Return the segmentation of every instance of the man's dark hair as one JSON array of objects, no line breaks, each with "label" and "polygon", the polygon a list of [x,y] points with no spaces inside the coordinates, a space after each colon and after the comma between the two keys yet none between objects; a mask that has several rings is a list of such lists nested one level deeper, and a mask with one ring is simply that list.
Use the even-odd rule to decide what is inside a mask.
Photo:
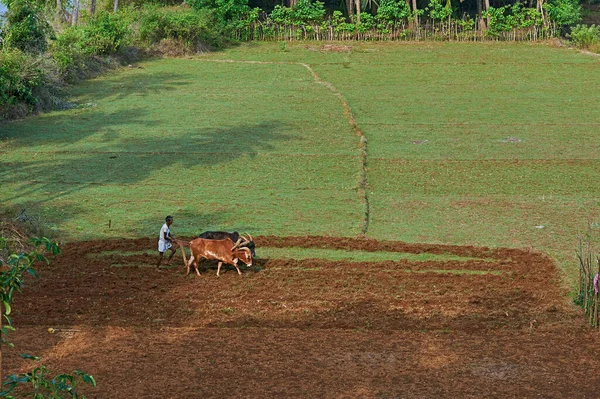
[{"label": "man's dark hair", "polygon": [[170,216],[166,216],[165,221],[167,221],[168,223],[168,221],[173,219],[173,217],[169,215]]}]

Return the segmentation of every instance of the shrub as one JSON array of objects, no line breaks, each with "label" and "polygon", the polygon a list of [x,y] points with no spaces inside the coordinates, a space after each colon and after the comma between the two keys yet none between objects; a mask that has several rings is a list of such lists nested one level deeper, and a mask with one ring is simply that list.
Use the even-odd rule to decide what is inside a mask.
[{"label": "shrub", "polygon": [[381,0],[380,4],[377,10],[376,18],[381,22],[387,24],[392,24],[404,19],[408,18],[411,14],[410,8],[406,2],[402,0]]},{"label": "shrub", "polygon": [[323,18],[325,14],[324,3],[319,1],[311,2],[311,0],[298,0],[298,3],[292,8],[276,5],[269,17],[276,23],[286,25],[294,25],[299,26],[309,24],[317,24],[323,21]]},{"label": "shrub", "polygon": [[248,4],[248,0],[184,0],[193,10],[211,10],[219,21],[223,24],[245,18],[250,11]]},{"label": "shrub", "polygon": [[[357,31],[362,33],[366,33],[370,31],[375,28],[375,17],[367,13],[362,13],[361,16],[360,23],[356,22],[356,27]],[[353,20],[357,20],[356,16],[355,18],[354,16]]]},{"label": "shrub", "polygon": [[589,26],[582,25],[578,25],[573,27],[570,34],[566,35],[571,41],[574,45],[580,48],[589,48],[600,41],[600,26],[593,25]]},{"label": "shrub", "polygon": [[287,25],[291,25],[293,20],[292,9],[284,6],[276,5],[270,15],[270,19],[274,22],[278,24]]},{"label": "shrub", "polygon": [[34,3],[23,0],[14,0],[10,2],[10,7],[6,17],[6,25],[3,29],[3,46],[16,48],[28,53],[41,53],[45,51],[47,47],[47,39],[53,35],[53,31],[45,17],[42,7]]},{"label": "shrub", "polygon": [[76,26],[67,29],[57,37],[52,47],[52,55],[57,65],[58,71],[65,80],[71,82],[77,79],[81,73],[85,68],[86,57],[85,50],[85,41],[84,30]]},{"label": "shrub", "polygon": [[18,49],[3,48],[0,52],[0,118],[8,118],[12,116],[22,116],[27,113],[32,111],[38,102],[34,92],[36,88],[44,83],[45,79],[44,73],[38,66],[39,61]]},{"label": "shrub", "polygon": [[86,75],[91,70],[101,70],[99,56],[106,56],[120,52],[131,40],[130,31],[127,20],[121,13],[113,14],[103,11],[88,20],[88,24],[73,26],[66,29],[57,37],[52,46],[52,55],[56,63],[59,72],[64,80],[72,82]]},{"label": "shrub", "polygon": [[429,17],[434,20],[444,20],[451,16],[453,12],[450,0],[445,2],[447,3],[442,5],[442,1],[438,0],[430,0],[428,5],[425,9],[428,13]]},{"label": "shrub", "polygon": [[[43,399],[56,399],[61,398],[84,399],[87,397],[80,393],[80,387],[82,382],[96,388],[96,382],[93,376],[85,373],[79,370],[74,370],[72,374],[62,373],[53,377],[50,375],[48,367],[42,364],[38,364],[33,366],[32,370],[26,373],[8,375],[3,384],[6,389],[0,393],[0,398],[14,399],[22,397],[29,397]],[[35,362],[39,362],[40,358],[32,355],[22,354],[21,357]]]},{"label": "shrub", "polygon": [[542,6],[547,12],[550,19],[560,25],[571,25],[581,21],[581,12],[582,8],[578,0],[550,0]]},{"label": "shrub", "polygon": [[538,26],[542,25],[542,15],[537,9],[531,8],[524,8],[521,3],[516,3],[512,5],[511,10],[514,25],[521,28],[527,28],[533,26]]},{"label": "shrub", "polygon": [[85,48],[85,53],[89,55],[105,55],[117,53],[126,45],[130,42],[130,30],[128,22],[122,13],[113,14],[103,11],[88,20],[87,24],[83,26],[83,37]]},{"label": "shrub", "polygon": [[164,40],[173,41],[181,44],[189,48],[195,48],[202,46],[220,47],[223,43],[222,27],[220,27],[216,24],[214,16],[210,10],[198,10],[183,8],[161,8],[151,7],[145,9],[140,16],[139,25],[139,39],[143,44],[150,45],[157,44]]},{"label": "shrub", "polygon": [[298,25],[305,24],[318,23],[322,21],[325,14],[324,3],[319,1],[311,2],[311,0],[298,0],[297,4],[292,8],[292,12],[293,22]]}]

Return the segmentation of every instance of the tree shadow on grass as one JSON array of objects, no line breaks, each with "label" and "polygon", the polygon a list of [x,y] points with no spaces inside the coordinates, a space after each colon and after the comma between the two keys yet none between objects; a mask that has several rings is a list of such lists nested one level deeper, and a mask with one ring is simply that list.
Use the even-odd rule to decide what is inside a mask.
[{"label": "tree shadow on grass", "polygon": [[[185,208],[193,208],[194,204],[182,203],[183,199],[177,192],[173,192],[173,185],[165,186],[166,182],[173,181],[186,191],[197,191],[201,182],[193,178],[192,168],[203,167],[216,167],[233,162],[242,157],[254,157],[263,152],[272,150],[278,141],[296,140],[300,138],[280,133],[283,125],[278,122],[266,122],[256,125],[214,129],[192,129],[176,137],[166,137],[150,142],[144,142],[143,138],[122,141],[116,140],[97,151],[56,152],[49,154],[25,154],[21,157],[13,157],[10,161],[0,160],[0,183],[11,188],[5,194],[2,201],[8,204],[18,203],[30,209],[61,206],[60,216],[53,215],[63,223],[71,219],[77,219],[89,212],[90,204],[77,209],[67,207],[82,198],[107,207],[106,214],[117,213],[109,207],[122,207],[137,200],[128,197],[133,190],[149,194],[142,202],[156,198],[156,219],[143,223],[140,232],[144,235],[152,232],[164,217],[163,213],[176,213]],[[207,215],[200,210],[184,218],[198,221],[198,234],[209,226],[221,225],[222,218]],[[226,173],[234,176],[242,174],[243,169],[239,164]],[[224,229],[254,230],[252,226],[223,226]],[[219,174],[213,171],[213,179]],[[81,192],[78,196],[68,197]],[[235,185],[230,190],[235,191]]]},{"label": "tree shadow on grass", "polygon": [[56,112],[4,126],[0,131],[0,143],[3,143],[0,152],[9,153],[13,151],[26,150],[33,146],[45,145],[55,151],[65,151],[77,144],[86,143],[92,135],[103,133],[102,141],[108,143],[117,141],[120,137],[116,130],[120,127],[129,125],[141,129],[156,126],[156,121],[147,119],[147,112],[140,108],[128,108],[114,112],[104,112],[90,108]]},{"label": "tree shadow on grass", "polygon": [[[57,149],[64,149],[75,144],[84,143],[92,136],[102,132],[105,136],[101,141],[109,143],[119,138],[118,130],[131,129],[144,129],[164,125],[165,130],[169,130],[169,123],[165,122],[163,114],[154,109],[145,108],[139,104],[132,106],[126,102],[139,97],[151,96],[157,99],[150,105],[170,96],[166,93],[177,92],[198,78],[190,74],[160,72],[127,76],[126,72],[105,78],[100,82],[92,80],[84,82],[74,90],[72,97],[78,101],[72,104],[75,108],[43,114],[39,116],[0,124],[0,154],[5,151],[38,145],[56,145]],[[113,101],[121,102],[124,106],[117,111],[105,111]]]},{"label": "tree shadow on grass", "polygon": [[[143,195],[149,193],[150,200],[164,197],[166,175],[188,190],[196,190],[200,183],[191,171],[193,168],[226,165],[244,157],[253,157],[276,148],[279,142],[304,140],[300,135],[282,133],[287,128],[282,122],[274,121],[215,128],[194,128],[194,116],[190,117],[190,123],[171,121],[155,109],[148,109],[132,102],[114,112],[108,105],[110,100],[150,95],[159,98],[161,94],[179,89],[195,78],[184,73],[147,73],[132,71],[132,75],[124,79],[113,76],[99,83],[90,81],[83,84],[95,86],[89,92],[78,97],[79,102],[97,103],[101,105],[56,112],[0,126],[0,184],[8,187],[0,197],[7,205],[16,204],[30,208],[63,206],[63,211],[53,210],[54,214],[62,213],[64,218],[77,218],[89,211],[90,205],[68,208],[77,201],[98,201],[98,196],[113,197],[110,201],[104,201],[105,206],[118,206],[119,201],[133,203],[125,191],[143,186]],[[218,219],[202,220],[203,211],[193,216],[201,219],[200,226],[220,224]],[[239,162],[226,173],[239,176],[243,174],[243,167]],[[176,192],[168,203],[178,204]],[[218,171],[211,175],[218,181]],[[156,206],[157,212],[162,212],[162,206]],[[243,226],[250,231],[253,226]],[[191,204],[182,204],[189,209]],[[178,209],[174,205],[168,209]]]},{"label": "tree shadow on grass", "polygon": [[151,72],[147,73],[138,69],[123,69],[120,73],[105,77],[102,80],[101,85],[98,85],[98,81],[93,80],[81,83],[79,87],[84,87],[95,86],[83,94],[79,94],[81,89],[72,90],[73,94],[78,94],[78,104],[95,103],[108,99],[115,100],[120,100],[134,96],[141,96],[161,94],[167,92],[174,92],[186,86],[198,76],[177,72]]}]

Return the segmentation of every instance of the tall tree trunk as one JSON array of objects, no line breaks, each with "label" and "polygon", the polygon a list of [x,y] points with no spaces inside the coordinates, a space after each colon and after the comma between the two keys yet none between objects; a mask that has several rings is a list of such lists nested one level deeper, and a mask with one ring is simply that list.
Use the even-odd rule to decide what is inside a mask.
[{"label": "tall tree trunk", "polygon": [[415,29],[417,29],[418,31],[418,26],[419,22],[417,12],[417,2],[416,0],[412,0],[412,8],[414,15],[414,19]]},{"label": "tall tree trunk", "polygon": [[93,15],[95,14],[96,6],[96,0],[91,0],[90,7],[90,14]]},{"label": "tall tree trunk", "polygon": [[[485,10],[486,12],[489,11],[490,4],[489,0],[484,0]],[[486,27],[489,28],[490,24],[490,18],[488,14],[486,17]]]},{"label": "tall tree trunk", "polygon": [[484,22],[482,14],[482,0],[476,0],[477,10],[477,15],[479,27],[480,30],[483,30],[485,22]]},{"label": "tall tree trunk", "polygon": [[353,0],[347,0],[345,1],[348,13],[348,16],[350,16],[354,15],[354,7]]},{"label": "tall tree trunk", "polygon": [[116,13],[118,10],[118,0],[114,0],[114,6],[113,11]]},{"label": "tall tree trunk", "polygon": [[360,23],[361,7],[361,1],[359,0],[355,0],[356,13],[357,17],[357,23]]},{"label": "tall tree trunk", "polygon": [[80,4],[80,0],[74,0],[73,6],[73,10],[71,24],[73,26],[77,25],[78,19],[79,10]]},{"label": "tall tree trunk", "polygon": [[540,12],[542,20],[542,23],[545,27],[546,23],[544,13],[543,4],[543,0],[537,0],[536,9]]},{"label": "tall tree trunk", "polygon": [[289,0],[289,7],[291,8],[293,8],[297,5],[298,1],[299,0]]},{"label": "tall tree trunk", "polygon": [[56,0],[55,23],[61,23],[63,20],[63,11],[62,4],[61,0]]},{"label": "tall tree trunk", "polygon": [[[410,30],[414,29],[413,25],[413,21],[410,19],[407,20],[408,25],[408,29]],[[411,2],[411,0],[405,0],[405,3],[409,10],[412,9]]]}]

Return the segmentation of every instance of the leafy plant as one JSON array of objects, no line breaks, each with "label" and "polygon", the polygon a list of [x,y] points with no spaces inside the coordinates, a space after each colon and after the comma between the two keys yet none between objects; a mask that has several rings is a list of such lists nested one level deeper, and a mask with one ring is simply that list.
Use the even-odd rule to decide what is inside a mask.
[{"label": "leafy plant", "polygon": [[[66,374],[60,374],[52,378],[48,376],[48,368],[44,365],[37,365],[30,372],[22,374],[14,374],[7,377],[3,384],[7,389],[0,392],[0,398],[14,399],[20,397],[30,397],[34,399],[61,399],[67,397],[85,399],[85,396],[78,394],[78,385],[80,381],[95,387],[97,383],[92,376],[78,370],[73,371],[74,375]],[[7,341],[5,337],[10,331],[14,331],[10,316],[12,310],[11,306],[15,292],[21,292],[26,274],[36,277],[38,276],[32,265],[37,261],[50,262],[41,252],[34,250],[27,253],[11,253],[5,261],[0,260],[0,266],[5,266],[4,270],[0,272],[0,298],[2,318],[8,323],[0,327],[1,344],[13,345]],[[36,249],[42,246],[45,252],[55,255],[60,254],[60,249],[57,243],[47,238],[32,238],[31,242]],[[39,360],[39,357],[28,355],[20,355],[24,358],[35,361]],[[0,249],[6,249],[7,240],[3,238],[0,241]]]},{"label": "leafy plant", "polygon": [[360,22],[356,21],[356,17],[352,18],[355,23],[358,32],[365,33],[369,32],[375,28],[375,19],[372,15],[365,13],[361,15]]},{"label": "leafy plant", "polygon": [[588,48],[600,41],[600,26],[593,25],[589,26],[583,25],[578,25],[573,27],[570,34],[566,35],[575,45],[580,48]]},{"label": "leafy plant", "polygon": [[391,24],[395,23],[401,20],[409,18],[411,14],[410,8],[405,1],[391,0],[381,0],[377,12],[376,16],[377,20],[384,23]]},{"label": "leafy plant", "polygon": [[139,20],[139,40],[144,43],[149,44],[153,44],[158,43],[162,40],[169,39],[181,42],[186,46],[192,47],[201,43],[210,46],[218,47],[222,44],[223,40],[220,28],[216,27],[216,22],[210,10],[201,10],[174,8],[170,9],[154,7],[146,7],[141,13]]},{"label": "leafy plant", "polygon": [[45,82],[45,74],[38,66],[38,61],[33,57],[16,48],[6,48],[0,51],[0,117],[5,116],[9,107],[22,103],[32,109],[36,105],[38,100],[34,94],[34,90]]},{"label": "leafy plant", "polygon": [[450,0],[446,0],[446,4],[442,4],[442,0],[430,0],[429,5],[425,8],[430,18],[434,20],[444,20],[451,16],[453,11]]},{"label": "leafy plant", "polygon": [[3,46],[11,48],[16,48],[28,53],[43,53],[47,48],[47,39],[53,36],[53,29],[45,18],[42,6],[26,0],[13,0],[8,3],[8,12],[6,16],[6,24],[2,31]]},{"label": "leafy plant", "polygon": [[315,24],[321,22],[325,14],[324,3],[318,1],[312,2],[309,0],[299,0],[297,4],[292,8],[276,5],[270,15],[270,17],[273,22],[285,25],[297,25],[297,26],[309,24]]},{"label": "leafy plant", "polygon": [[560,25],[570,25],[579,22],[581,19],[582,8],[578,0],[550,0],[544,4],[543,7],[547,12],[550,19]]},{"label": "leafy plant", "polygon": [[[2,316],[9,326],[0,327],[1,343],[10,345],[5,338],[9,331],[14,330],[10,317],[11,311],[11,305],[15,291],[20,293],[24,283],[24,278],[27,273],[37,278],[38,276],[33,268],[33,264],[37,261],[43,261],[49,264],[49,260],[42,254],[36,251],[32,251],[26,254],[24,253],[13,253],[9,255],[6,261],[0,260],[0,266],[4,265],[9,268],[0,272],[0,299],[2,311]],[[61,253],[58,244],[45,237],[43,238],[34,238],[30,241],[37,247],[43,245],[46,251],[54,255]],[[7,241],[3,240],[0,244],[5,247]]]},{"label": "leafy plant", "polygon": [[298,0],[297,4],[292,8],[292,13],[293,23],[298,25],[303,24],[317,23],[321,21],[325,14],[324,3],[319,1],[303,0]]},{"label": "leafy plant", "polygon": [[128,21],[119,14],[109,13],[104,11],[93,16],[83,28],[83,34],[85,50],[86,54],[103,55],[113,54],[116,53],[129,43],[130,35],[130,30]]},{"label": "leafy plant", "polygon": [[487,10],[482,13],[484,18],[489,18],[489,24],[487,34],[492,36],[497,35],[501,32],[507,31],[511,30],[514,26],[514,22],[512,18],[507,18],[505,12],[507,8],[506,6],[495,8],[497,7],[491,7]]},{"label": "leafy plant", "polygon": [[292,13],[292,9],[284,6],[276,5],[270,15],[270,18],[273,22],[284,25],[288,25],[292,24],[293,18]]},{"label": "leafy plant", "polygon": [[[3,385],[9,389],[0,392],[0,398],[15,399],[21,397],[30,397],[33,399],[62,399],[67,397],[77,399],[86,399],[85,395],[80,394],[78,389],[80,382],[96,387],[96,382],[93,376],[87,374],[79,370],[74,370],[72,374],[60,374],[50,378],[48,367],[42,364],[34,367],[30,372],[19,374],[14,374],[7,377]],[[34,361],[39,361],[40,357],[22,354],[22,358]],[[13,394],[16,391],[18,392],[18,397]]]},{"label": "leafy plant", "polygon": [[542,24],[542,15],[537,9],[531,8],[527,8],[523,7],[521,3],[514,3],[510,9],[512,16],[512,22],[514,26],[522,28],[527,28],[533,26],[538,26]]},{"label": "leafy plant", "polygon": [[225,24],[236,20],[243,19],[249,14],[251,10],[248,5],[248,0],[186,0],[186,4],[195,10],[200,10],[204,9],[211,10],[215,15],[219,21]]}]

